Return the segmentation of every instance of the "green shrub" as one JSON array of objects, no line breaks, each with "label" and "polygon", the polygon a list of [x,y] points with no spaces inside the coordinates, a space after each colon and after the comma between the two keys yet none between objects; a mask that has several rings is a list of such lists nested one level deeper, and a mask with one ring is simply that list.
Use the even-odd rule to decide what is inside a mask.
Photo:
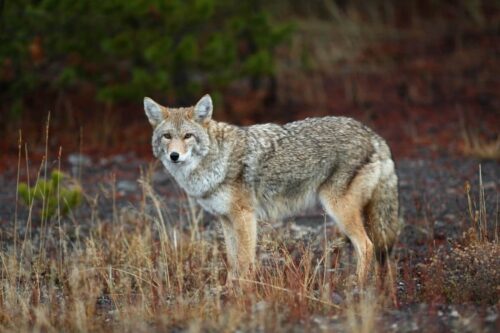
[{"label": "green shrub", "polygon": [[8,101],[11,107],[20,112],[18,101],[31,92],[43,87],[58,91],[89,83],[95,86],[98,100],[109,102],[138,99],[146,95],[167,95],[175,100],[180,100],[198,95],[204,90],[218,91],[234,80],[243,77],[257,78],[274,75],[274,49],[290,35],[291,24],[275,24],[272,18],[262,7],[259,1],[205,0],[183,0],[157,1],[137,0],[121,1],[115,0],[85,1],[59,0],[19,0],[5,2],[0,22],[0,86],[4,86],[2,99]]},{"label": "green shrub", "polygon": [[82,193],[79,186],[65,186],[62,182],[67,176],[59,171],[53,171],[49,180],[40,179],[31,187],[25,183],[20,183],[18,189],[19,195],[27,206],[33,205],[41,208],[39,216],[43,219],[49,219],[59,213],[63,216],[80,204],[82,200]]}]

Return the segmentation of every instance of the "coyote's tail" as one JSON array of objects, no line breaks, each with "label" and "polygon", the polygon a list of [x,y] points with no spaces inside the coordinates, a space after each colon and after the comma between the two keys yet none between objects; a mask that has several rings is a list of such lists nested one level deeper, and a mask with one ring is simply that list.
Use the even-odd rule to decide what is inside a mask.
[{"label": "coyote's tail", "polygon": [[386,179],[380,181],[374,190],[372,197],[365,210],[366,226],[368,235],[374,245],[376,258],[382,264],[391,252],[392,248],[398,237],[401,227],[401,222],[399,218],[399,206],[397,182],[397,176],[393,174]]}]

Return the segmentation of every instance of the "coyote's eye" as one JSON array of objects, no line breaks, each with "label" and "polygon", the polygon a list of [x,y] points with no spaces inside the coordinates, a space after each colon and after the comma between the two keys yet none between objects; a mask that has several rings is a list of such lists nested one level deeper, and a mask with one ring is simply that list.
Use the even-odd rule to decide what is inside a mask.
[{"label": "coyote's eye", "polygon": [[188,133],[184,135],[184,139],[188,139],[192,137],[194,135],[190,133]]},{"label": "coyote's eye", "polygon": [[170,140],[171,138],[171,134],[167,133],[163,135],[164,138]]}]

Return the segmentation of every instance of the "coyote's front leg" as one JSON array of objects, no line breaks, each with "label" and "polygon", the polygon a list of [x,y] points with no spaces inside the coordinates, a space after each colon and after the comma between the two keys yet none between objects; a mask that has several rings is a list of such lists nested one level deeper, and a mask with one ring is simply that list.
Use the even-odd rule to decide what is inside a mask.
[{"label": "coyote's front leg", "polygon": [[234,209],[234,212],[229,216],[222,218],[222,223],[227,253],[229,267],[228,274],[228,286],[234,280],[241,278],[248,278],[252,275],[255,262],[257,228],[254,213],[248,209]]}]

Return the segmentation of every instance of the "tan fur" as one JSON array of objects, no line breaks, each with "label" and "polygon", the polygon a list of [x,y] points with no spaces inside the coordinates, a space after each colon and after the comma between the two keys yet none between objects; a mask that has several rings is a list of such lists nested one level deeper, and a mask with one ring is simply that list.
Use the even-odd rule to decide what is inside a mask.
[{"label": "tan fur", "polygon": [[221,219],[226,248],[228,263],[230,268],[227,280],[227,285],[231,286],[242,276],[247,277],[253,273],[255,263],[255,259],[257,236],[257,222],[252,208],[251,203],[248,199],[248,194],[241,190],[241,186],[239,183],[233,190],[229,213]]},{"label": "tan fur", "polygon": [[168,150],[171,151],[176,151],[182,154],[184,154],[186,153],[186,149],[185,140],[181,139],[172,139],[168,145]]},{"label": "tan fur", "polygon": [[332,184],[328,183],[322,186],[319,193],[321,203],[330,216],[334,219],[341,230],[352,242],[358,258],[357,271],[358,280],[363,284],[366,280],[371,264],[374,251],[374,247],[366,231],[364,220],[362,215],[363,209],[371,197],[371,193],[374,187],[367,178],[373,176],[373,170],[374,166],[366,165],[358,174],[353,181],[348,191],[342,195],[338,195],[334,188],[332,188]]}]

